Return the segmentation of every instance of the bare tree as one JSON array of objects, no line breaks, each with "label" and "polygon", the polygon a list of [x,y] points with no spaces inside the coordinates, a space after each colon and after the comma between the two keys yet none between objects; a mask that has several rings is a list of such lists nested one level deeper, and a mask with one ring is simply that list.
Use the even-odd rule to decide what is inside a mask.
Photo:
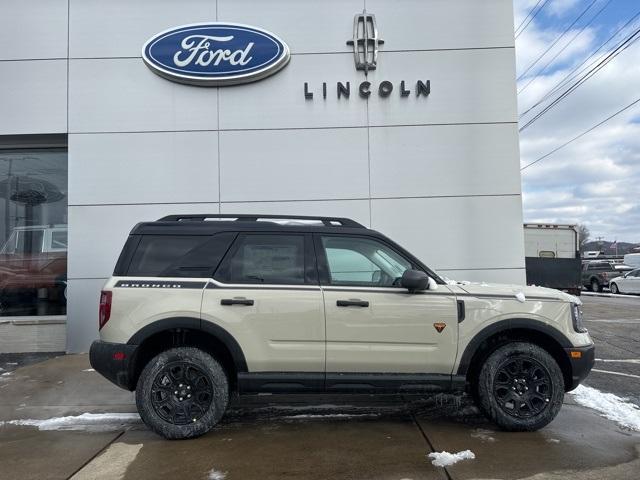
[{"label": "bare tree", "polygon": [[590,232],[588,228],[585,224],[579,224],[578,227],[579,243],[581,251],[583,247],[589,240],[590,238]]}]

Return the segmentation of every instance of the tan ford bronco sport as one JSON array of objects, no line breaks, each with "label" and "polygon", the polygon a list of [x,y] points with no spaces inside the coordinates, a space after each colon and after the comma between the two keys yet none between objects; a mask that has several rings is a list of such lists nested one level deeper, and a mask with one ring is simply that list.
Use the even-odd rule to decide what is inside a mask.
[{"label": "tan ford bronco sport", "polygon": [[114,384],[136,392],[137,407],[144,422],[157,433],[169,439],[188,438],[204,434],[221,421],[231,394],[282,393],[403,393],[470,391],[483,412],[503,429],[518,431],[539,429],[552,421],[561,408],[564,393],[575,388],[586,376],[594,363],[594,344],[582,324],[581,302],[571,295],[544,288],[447,282],[389,238],[348,219],[259,215],[181,215],[138,224],[130,234],[113,273],[101,294],[99,314],[100,339],[91,345],[91,365]]}]

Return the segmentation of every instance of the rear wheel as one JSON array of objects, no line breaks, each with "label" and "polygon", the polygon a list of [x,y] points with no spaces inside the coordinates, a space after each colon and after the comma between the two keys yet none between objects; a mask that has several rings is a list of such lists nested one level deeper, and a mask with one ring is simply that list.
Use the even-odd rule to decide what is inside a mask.
[{"label": "rear wheel", "polygon": [[564,382],[562,373],[558,365],[551,355],[539,346],[523,342],[513,342],[498,348],[488,357],[481,369],[477,383],[477,396],[481,410],[494,422],[503,429],[511,431],[533,431],[542,428],[554,419],[562,406],[564,391]]},{"label": "rear wheel", "polygon": [[207,353],[199,349],[190,347],[182,347],[168,350],[157,355],[144,368],[138,381],[136,392],[136,404],[141,417],[145,424],[155,432],[168,439],[179,439],[192,438],[205,434],[220,421],[227,407],[229,396],[229,389],[227,376],[220,363]]},{"label": "rear wheel", "polygon": [[619,294],[620,292],[618,287],[617,284],[613,283],[611,283],[610,287],[611,293],[615,294]]},{"label": "rear wheel", "polygon": [[591,290],[594,292],[601,292],[603,289],[598,280],[597,279],[593,279],[591,282]]}]

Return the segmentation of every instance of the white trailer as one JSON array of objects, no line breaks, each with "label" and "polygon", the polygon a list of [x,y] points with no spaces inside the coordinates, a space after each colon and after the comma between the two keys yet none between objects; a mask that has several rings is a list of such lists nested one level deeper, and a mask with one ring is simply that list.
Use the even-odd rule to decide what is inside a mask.
[{"label": "white trailer", "polygon": [[569,291],[575,294],[579,294],[581,289],[581,263],[579,251],[579,237],[577,225],[555,224],[524,224],[525,257],[527,284],[532,285],[544,286]]}]

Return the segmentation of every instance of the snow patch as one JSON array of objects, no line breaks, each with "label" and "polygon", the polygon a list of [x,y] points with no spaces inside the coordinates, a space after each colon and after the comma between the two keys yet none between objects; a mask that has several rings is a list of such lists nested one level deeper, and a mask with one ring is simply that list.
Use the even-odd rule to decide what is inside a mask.
[{"label": "snow patch", "polygon": [[5,372],[7,373],[2,373],[2,376],[9,376],[13,373],[11,372]]},{"label": "snow patch", "polygon": [[96,370],[92,368],[90,368],[82,370],[82,372],[93,372]]},{"label": "snow patch", "polygon": [[560,443],[560,439],[550,438],[546,440],[548,444],[549,443],[553,443],[556,444]]},{"label": "snow patch", "polygon": [[219,471],[214,468],[208,473],[208,480],[223,480],[226,478],[227,472],[225,472]]},{"label": "snow patch", "polygon": [[428,289],[431,290],[436,290],[438,289],[438,285],[435,280],[431,277],[428,277]]},{"label": "snow patch", "polygon": [[98,414],[84,413],[80,415],[74,416],[55,417],[48,419],[33,419],[15,420],[4,422],[4,424],[22,426],[32,426],[36,427],[40,430],[82,430],[97,429],[102,431],[107,430],[116,430],[126,425],[140,424],[141,420],[137,413],[104,413]]},{"label": "snow patch", "polygon": [[452,465],[460,461],[470,459],[476,459],[475,454],[469,450],[459,452],[455,453],[450,453],[445,451],[441,452],[433,452],[428,454],[428,457],[432,459],[432,465],[440,467],[444,467]]},{"label": "snow patch", "polygon": [[636,364],[640,364],[640,359],[595,359],[596,362],[615,363],[625,363]]},{"label": "snow patch", "polygon": [[604,417],[617,423],[621,426],[628,429],[636,431],[640,431],[640,407],[632,403],[625,401],[627,400],[611,393],[602,392],[594,388],[584,385],[580,385],[570,393],[578,404],[588,407],[601,413]]},{"label": "snow patch", "polygon": [[526,302],[526,298],[523,292],[519,292],[515,294],[516,299],[521,303],[525,303]]}]

